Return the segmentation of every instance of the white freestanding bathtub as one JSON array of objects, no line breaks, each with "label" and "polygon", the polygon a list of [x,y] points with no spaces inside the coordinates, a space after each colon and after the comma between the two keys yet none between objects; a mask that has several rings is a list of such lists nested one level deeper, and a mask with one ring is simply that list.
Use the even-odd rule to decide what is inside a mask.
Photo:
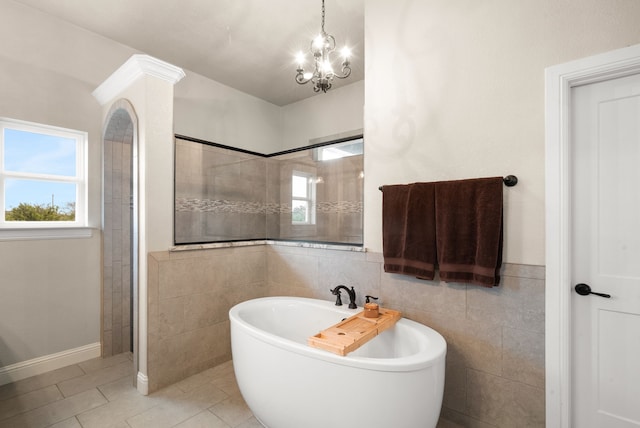
[{"label": "white freestanding bathtub", "polygon": [[336,306],[330,301],[291,297],[269,297],[250,300],[236,305],[230,311],[231,338],[234,368],[239,387],[246,402],[258,420],[267,428],[429,428],[436,426],[439,417],[444,389],[446,342],[440,334],[426,326],[403,318],[395,326],[375,337],[354,352],[341,356],[308,346],[307,338],[362,310]]}]

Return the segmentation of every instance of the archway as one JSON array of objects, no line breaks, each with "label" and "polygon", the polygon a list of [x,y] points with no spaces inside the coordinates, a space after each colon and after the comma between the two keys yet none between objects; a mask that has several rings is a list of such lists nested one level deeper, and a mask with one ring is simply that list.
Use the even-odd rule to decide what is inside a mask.
[{"label": "archway", "polygon": [[133,352],[135,372],[137,372],[137,311],[138,289],[138,194],[137,189],[138,177],[137,154],[137,117],[131,104],[125,100],[119,100],[113,104],[108,114],[102,144],[103,155],[102,162],[103,176],[102,199],[102,309],[101,330],[102,356],[106,357],[124,352]]}]

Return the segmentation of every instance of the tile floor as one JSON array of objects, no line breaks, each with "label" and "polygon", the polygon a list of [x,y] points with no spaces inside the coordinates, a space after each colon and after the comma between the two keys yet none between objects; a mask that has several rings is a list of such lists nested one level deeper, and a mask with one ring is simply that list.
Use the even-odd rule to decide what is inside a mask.
[{"label": "tile floor", "polygon": [[[196,428],[262,428],[241,397],[235,378],[231,361],[221,364],[147,396],[139,394],[132,384],[132,356],[130,352],[107,358],[98,358],[5,385],[0,386],[0,428],[87,428],[102,427],[125,428],[160,428],[165,427]],[[452,428],[458,426],[441,420],[437,428]]]}]

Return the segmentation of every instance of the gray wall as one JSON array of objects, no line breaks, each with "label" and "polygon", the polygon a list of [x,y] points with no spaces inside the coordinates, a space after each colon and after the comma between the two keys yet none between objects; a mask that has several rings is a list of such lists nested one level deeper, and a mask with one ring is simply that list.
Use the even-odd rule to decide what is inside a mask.
[{"label": "gray wall", "polygon": [[101,165],[102,109],[90,93],[134,52],[130,49],[11,1],[2,1],[0,8],[0,116],[80,130],[88,133],[88,206],[89,226],[95,228],[91,238],[20,241],[4,240],[0,231],[0,354],[0,367],[100,342],[100,277]]}]

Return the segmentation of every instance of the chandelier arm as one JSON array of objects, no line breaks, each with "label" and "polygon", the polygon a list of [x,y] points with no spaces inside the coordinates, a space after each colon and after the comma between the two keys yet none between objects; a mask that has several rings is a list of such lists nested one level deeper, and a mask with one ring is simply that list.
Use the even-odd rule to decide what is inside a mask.
[{"label": "chandelier arm", "polygon": [[342,70],[343,74],[341,75],[335,74],[334,72],[334,76],[340,79],[344,79],[350,76],[351,72],[351,69],[349,65],[347,64],[343,64]]},{"label": "chandelier arm", "polygon": [[333,35],[324,33],[326,41],[327,41],[328,45],[327,47],[326,45],[326,53],[330,53],[334,51],[335,51],[336,43],[334,36]]},{"label": "chandelier arm", "polygon": [[315,76],[312,76],[308,78],[304,78],[304,74],[303,72],[299,72],[295,77],[296,82],[299,84],[305,84],[311,81],[312,81]]}]

